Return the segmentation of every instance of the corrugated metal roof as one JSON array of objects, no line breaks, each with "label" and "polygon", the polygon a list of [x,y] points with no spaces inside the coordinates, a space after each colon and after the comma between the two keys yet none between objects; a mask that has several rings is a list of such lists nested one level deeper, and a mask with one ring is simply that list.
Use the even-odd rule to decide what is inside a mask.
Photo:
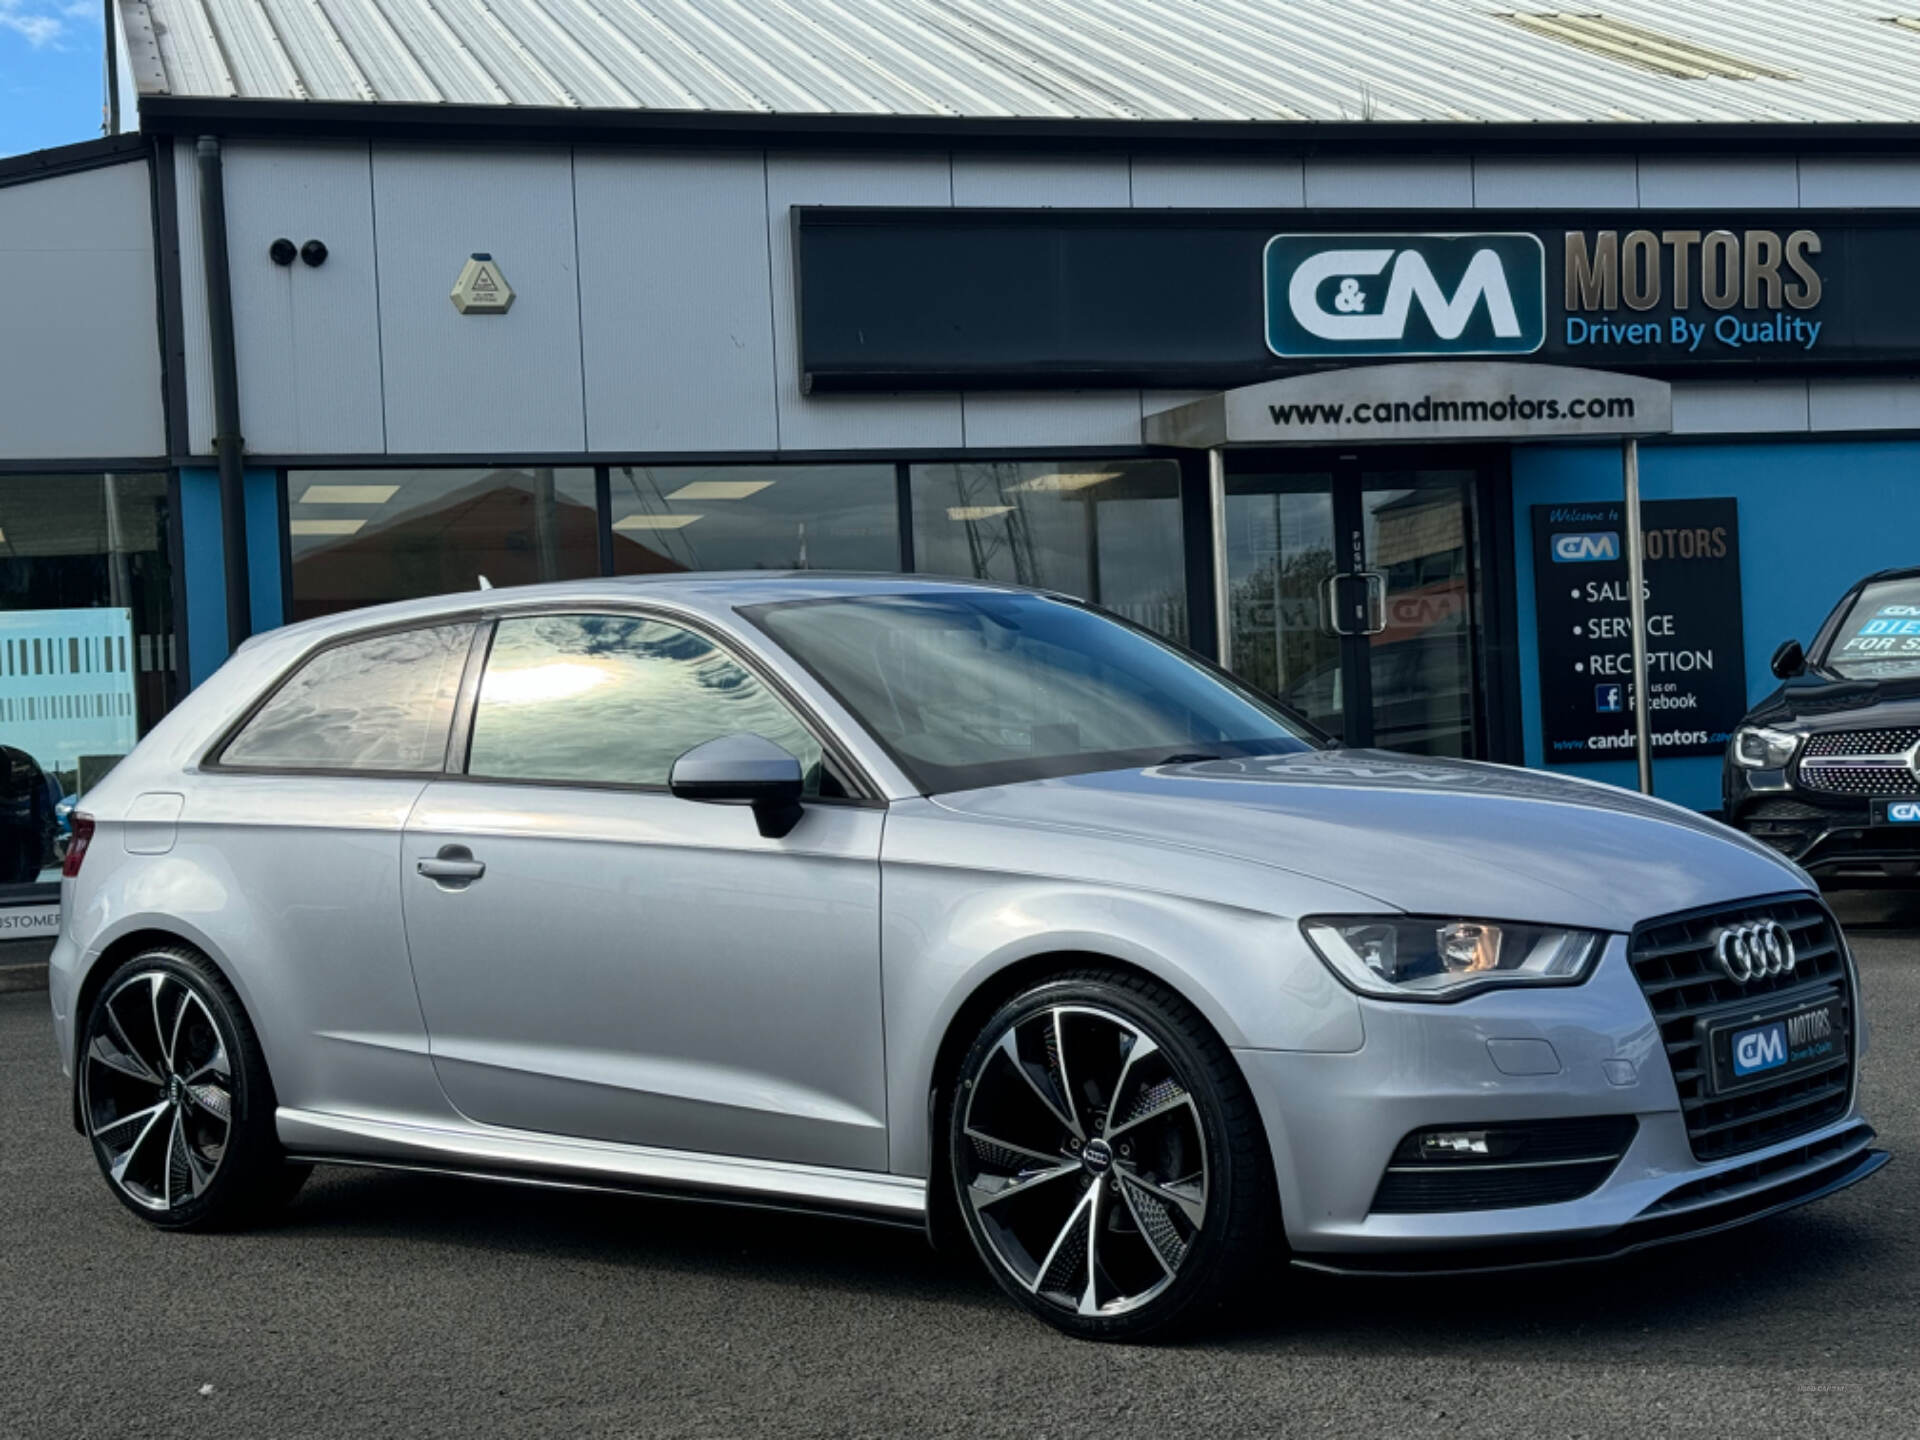
[{"label": "corrugated metal roof", "polygon": [[[1920,17],[1920,0],[1596,0],[1569,10],[1567,0],[119,0],[141,95],[784,114],[1173,121],[1826,122],[1920,120],[1920,31],[1892,22],[1903,9]],[[1724,72],[1678,74],[1566,38],[1604,33],[1608,21],[1735,62]]]}]

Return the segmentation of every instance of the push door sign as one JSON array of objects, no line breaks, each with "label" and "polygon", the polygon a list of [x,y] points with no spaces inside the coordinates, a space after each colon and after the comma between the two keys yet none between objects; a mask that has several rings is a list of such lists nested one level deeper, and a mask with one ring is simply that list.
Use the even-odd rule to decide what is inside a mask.
[{"label": "push door sign", "polygon": [[453,305],[461,314],[505,314],[510,307],[515,295],[498,266],[489,253],[474,252],[464,265],[451,293]]},{"label": "push door sign", "polygon": [[[1633,758],[1634,752],[1631,629],[1624,507],[1617,501],[1532,506],[1533,547],[1544,758],[1550,765]],[[1747,708],[1736,502],[1732,497],[1643,503],[1649,708],[1653,754],[1658,757],[1719,755]]]}]

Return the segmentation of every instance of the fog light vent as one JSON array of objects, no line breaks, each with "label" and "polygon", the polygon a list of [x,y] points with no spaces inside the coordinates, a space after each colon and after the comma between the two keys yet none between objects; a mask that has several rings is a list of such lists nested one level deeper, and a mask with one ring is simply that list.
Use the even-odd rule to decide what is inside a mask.
[{"label": "fog light vent", "polygon": [[1593,1192],[1611,1174],[1631,1143],[1639,1124],[1634,1116],[1622,1115],[1474,1126],[1437,1127],[1413,1131],[1398,1144],[1371,1206],[1374,1213],[1424,1213],[1505,1208],[1566,1202]]}]

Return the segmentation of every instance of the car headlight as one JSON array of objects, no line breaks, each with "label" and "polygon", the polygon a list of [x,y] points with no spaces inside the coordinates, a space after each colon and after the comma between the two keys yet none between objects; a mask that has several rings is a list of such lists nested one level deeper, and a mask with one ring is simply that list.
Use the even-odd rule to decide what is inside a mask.
[{"label": "car headlight", "polygon": [[1433,917],[1329,916],[1305,918],[1301,927],[1311,946],[1348,986],[1365,994],[1401,1000],[1450,1001],[1484,989],[1510,986],[1572,984],[1584,979],[1604,943],[1604,935],[1591,931],[1501,922]]},{"label": "car headlight", "polygon": [[1783,769],[1791,762],[1800,742],[1799,736],[1764,727],[1743,727],[1736,731],[1730,746],[1730,754],[1735,764],[1746,770]]}]

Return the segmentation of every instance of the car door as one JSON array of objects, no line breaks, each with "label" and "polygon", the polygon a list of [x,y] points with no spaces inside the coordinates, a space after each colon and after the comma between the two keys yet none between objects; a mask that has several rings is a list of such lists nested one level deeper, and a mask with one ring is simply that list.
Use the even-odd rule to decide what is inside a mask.
[{"label": "car door", "polygon": [[[515,615],[498,620],[471,713],[464,773],[430,783],[409,818],[402,855],[405,928],[436,1072],[452,1104],[474,1121],[564,1136],[851,1168],[884,1169],[887,1161],[878,955],[879,851],[884,808],[850,798],[818,740],[767,682],[702,630],[678,621],[630,613]],[[744,731],[761,734],[796,754],[809,776],[809,800],[798,826],[781,838],[762,837],[748,809],[678,800],[665,789],[671,762],[695,744]]]}]

